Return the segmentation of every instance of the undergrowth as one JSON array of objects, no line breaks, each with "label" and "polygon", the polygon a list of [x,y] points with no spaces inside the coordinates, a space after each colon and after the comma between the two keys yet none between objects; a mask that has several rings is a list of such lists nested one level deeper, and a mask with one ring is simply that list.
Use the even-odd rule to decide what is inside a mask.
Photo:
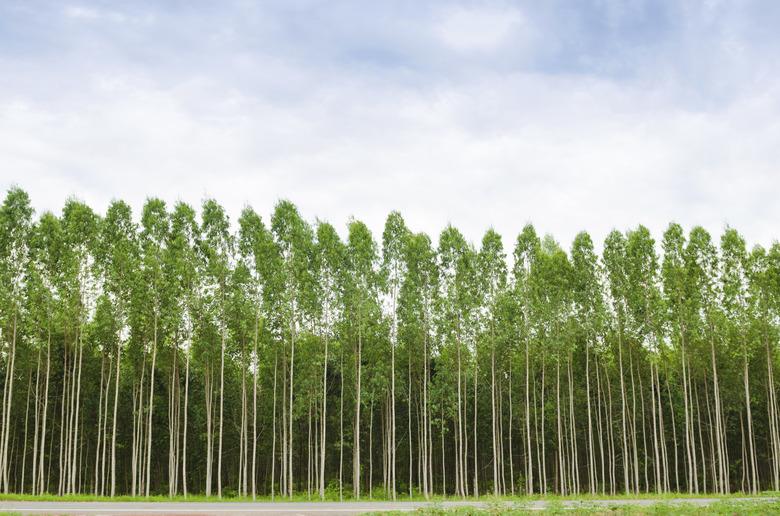
[{"label": "undergrowth", "polygon": [[[520,506],[525,502],[538,501],[556,502],[571,501],[586,502],[594,500],[643,500],[648,499],[665,501],[670,500],[708,498],[716,498],[725,502],[734,498],[750,498],[754,495],[738,492],[727,495],[711,494],[664,493],[660,494],[651,493],[607,495],[596,494],[558,495],[553,494],[526,496],[528,495],[502,496],[485,495],[478,497],[468,497],[465,501],[478,501],[493,504]],[[26,494],[0,494],[0,501],[68,501],[89,502],[93,501],[106,502],[185,502],[272,502],[271,495],[258,495],[254,501],[250,493],[248,497],[239,496],[228,490],[220,500],[214,493],[209,498],[202,494],[189,494],[186,499],[181,494],[173,497],[163,494],[152,495],[148,498],[141,496],[120,495],[113,497],[83,494],[60,496],[53,494],[34,495]],[[410,499],[408,493],[399,493],[396,498],[400,502],[408,501],[425,502],[462,501],[463,497],[436,495],[427,498],[415,491]],[[320,496],[312,491],[310,496],[307,492],[294,492],[292,499],[275,495],[273,502],[316,502],[321,501]],[[371,498],[366,492],[362,494],[360,501],[388,501],[392,499],[383,490],[375,489]],[[340,501],[338,488],[334,489],[329,485],[326,489],[325,501]],[[343,490],[343,501],[354,501],[351,488]],[[756,497],[780,497],[780,492],[766,491],[761,493]]]}]

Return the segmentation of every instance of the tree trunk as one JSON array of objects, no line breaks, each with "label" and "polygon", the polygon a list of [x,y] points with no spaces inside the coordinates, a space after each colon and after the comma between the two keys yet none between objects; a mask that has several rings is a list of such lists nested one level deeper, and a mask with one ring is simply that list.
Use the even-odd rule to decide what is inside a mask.
[{"label": "tree trunk", "polygon": [[512,375],[513,365],[510,360],[509,375],[509,451],[510,473],[510,479],[511,495],[514,496],[515,492],[514,493],[515,482],[513,462],[513,447],[512,443],[513,423],[513,404],[512,391],[513,387],[512,382]]},{"label": "tree trunk", "polygon": [[[355,420],[354,444],[353,453],[353,495],[357,501],[360,499],[360,423],[361,401],[362,341],[362,306],[359,306],[358,313],[358,337],[355,370],[357,378],[357,396]],[[359,304],[362,305],[362,295]]]},{"label": "tree trunk", "polygon": [[222,290],[222,301],[221,342],[220,373],[220,397],[219,430],[219,444],[217,462],[218,466],[217,477],[217,482],[218,498],[222,499],[222,466],[223,444],[223,429],[224,385],[224,368],[225,346],[225,339],[224,302],[224,290],[225,288],[223,279]]},{"label": "tree trunk", "polygon": [[[112,429],[111,474],[111,497],[114,498],[116,491],[116,457],[117,453],[116,448],[117,419],[118,407],[118,402],[120,375],[121,370],[120,368],[122,344],[122,333],[121,320],[123,312],[122,309],[122,303],[120,300],[119,305],[119,313],[120,325],[117,346],[117,354],[115,388]],[[122,299],[122,291],[120,288],[119,298]]]},{"label": "tree trunk", "polygon": [[339,448],[340,452],[339,471],[339,497],[340,501],[343,501],[343,459],[344,437],[343,421],[344,405],[344,365],[343,344],[341,347],[341,376],[340,403],[340,444]]},{"label": "tree trunk", "polygon": [[324,360],[323,383],[322,419],[321,424],[320,469],[319,488],[322,501],[325,499],[325,466],[326,444],[327,398],[327,380],[328,358],[328,342],[329,338],[328,327],[328,305],[326,301],[325,310],[325,355]]},{"label": "tree trunk", "polygon": [[499,485],[498,462],[498,444],[496,422],[495,377],[495,361],[494,322],[491,315],[491,404],[491,417],[492,439],[493,473],[494,495],[499,496],[500,487]]},{"label": "tree trunk", "polygon": [[272,441],[271,470],[271,500],[274,501],[275,493],[275,470],[276,458],[275,454],[276,444],[276,422],[277,400],[277,375],[278,357],[275,351],[274,358],[274,372],[273,405],[272,434],[273,432]]},{"label": "tree trunk", "polygon": [[154,395],[154,380],[156,360],[158,323],[158,318],[157,309],[155,309],[154,332],[153,357],[150,374],[149,416],[148,419],[148,438],[146,470],[146,488],[145,495],[148,500],[150,493],[151,465],[152,431],[153,397]]},{"label": "tree trunk", "polygon": [[[44,468],[44,450],[46,431],[46,427],[48,404],[49,382],[50,377],[51,349],[51,333],[49,329],[48,333],[47,354],[46,376],[44,392],[44,403],[42,415],[42,425],[40,443],[39,474],[39,481],[38,494],[40,495],[44,493],[44,485],[48,486],[48,482],[44,482],[44,476],[43,472]],[[51,464],[51,445],[49,454],[50,458],[50,466]],[[52,442],[54,435],[52,432]]]},{"label": "tree trunk", "polygon": [[477,416],[478,411],[477,386],[478,364],[478,351],[475,343],[474,381],[474,441],[473,445],[474,449],[474,496],[476,499],[479,495],[478,482],[478,467],[477,460],[478,462],[477,449]]},{"label": "tree trunk", "polygon": [[373,499],[373,451],[372,447],[373,443],[373,430],[374,408],[374,399],[372,393],[371,400],[370,418],[369,431],[369,495],[370,499]]},{"label": "tree trunk", "polygon": [[187,309],[188,317],[188,337],[186,361],[185,372],[185,388],[184,413],[184,419],[182,443],[182,482],[183,494],[185,501],[187,498],[187,441],[188,419],[188,403],[189,383],[190,361],[191,357],[192,339],[191,308],[188,298],[188,305]]},{"label": "tree trunk", "polygon": [[457,445],[457,461],[458,467],[456,479],[456,494],[460,494],[465,501],[466,496],[465,480],[466,474],[465,475],[466,450],[463,442],[464,436],[464,421],[465,411],[462,405],[462,369],[461,346],[460,314],[458,311],[457,318],[457,338],[458,378],[458,422]]},{"label": "tree trunk", "polygon": [[[397,343],[397,314],[396,310],[397,296],[397,286],[394,281],[393,290],[393,341],[391,344],[391,403],[392,415],[390,424],[392,433],[390,451],[390,458],[392,482],[392,498],[395,503],[397,497],[396,488],[396,411],[395,402],[396,398],[395,393],[395,350]],[[396,268],[396,278],[397,276],[397,266]]]},{"label": "tree trunk", "polygon": [[618,312],[618,337],[619,359],[620,382],[621,394],[621,415],[623,450],[624,488],[625,494],[630,494],[629,473],[629,454],[627,428],[626,426],[627,422],[627,407],[626,394],[624,382],[623,357],[622,330],[621,312],[619,307]]},{"label": "tree trunk", "polygon": [[257,381],[259,373],[258,366],[258,338],[259,316],[259,307],[255,313],[255,327],[254,350],[253,383],[253,425],[252,468],[252,499],[256,501],[256,474],[257,468],[256,464],[257,454]]}]

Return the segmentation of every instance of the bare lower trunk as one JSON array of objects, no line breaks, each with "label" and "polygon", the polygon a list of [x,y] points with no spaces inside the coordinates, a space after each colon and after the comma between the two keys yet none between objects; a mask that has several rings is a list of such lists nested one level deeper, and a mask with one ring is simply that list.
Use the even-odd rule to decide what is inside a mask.
[{"label": "bare lower trunk", "polygon": [[257,381],[259,373],[258,366],[258,337],[259,315],[256,311],[255,318],[254,360],[253,371],[253,430],[252,463],[252,496],[253,500],[256,500],[256,478],[257,440]]},{"label": "bare lower trunk", "polygon": [[[327,381],[328,359],[328,340],[329,336],[326,329],[325,336],[325,353],[324,360],[323,383],[322,419],[321,422],[320,470],[319,483],[319,488],[321,499],[325,500],[325,466],[326,444],[327,397]],[[328,308],[326,304],[325,311],[325,325],[328,326]]]},{"label": "bare lower trunk", "polygon": [[157,342],[157,315],[155,312],[154,333],[154,342],[153,357],[150,374],[150,386],[149,405],[147,453],[146,472],[146,486],[145,495],[148,499],[150,495],[151,461],[152,437],[152,416],[153,412],[154,380],[156,360]]},{"label": "bare lower trunk", "polygon": [[271,468],[271,500],[273,501],[275,497],[275,473],[276,457],[275,453],[276,449],[276,422],[277,400],[277,372],[278,358],[275,352],[274,359],[274,376],[273,399],[272,434],[273,432],[272,441]]},{"label": "bare lower trunk", "polygon": [[339,466],[339,497],[340,501],[343,501],[343,459],[344,437],[343,421],[344,405],[344,366],[343,345],[341,348],[341,376],[340,403],[340,442],[339,451],[340,455]]}]

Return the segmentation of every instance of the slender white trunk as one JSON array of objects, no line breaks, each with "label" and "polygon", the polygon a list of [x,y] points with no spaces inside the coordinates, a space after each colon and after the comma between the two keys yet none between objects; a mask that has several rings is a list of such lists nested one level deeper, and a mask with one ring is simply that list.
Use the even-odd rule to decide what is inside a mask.
[{"label": "slender white trunk", "polygon": [[278,358],[275,352],[274,371],[273,406],[272,426],[273,430],[272,443],[271,466],[271,500],[274,501],[275,495],[275,473],[276,457],[275,453],[276,447],[276,422],[277,400],[277,372]]},{"label": "slender white trunk", "polygon": [[35,400],[34,419],[33,453],[32,460],[32,471],[31,494],[36,495],[37,493],[37,480],[38,450],[39,442],[38,438],[39,434],[40,416],[40,406],[41,402],[40,397],[40,380],[41,358],[41,350],[39,347],[38,354],[36,372]]},{"label": "slender white trunk", "polygon": [[148,419],[147,451],[146,468],[146,484],[145,497],[149,499],[150,493],[151,465],[152,431],[153,401],[154,391],[154,381],[156,360],[157,342],[157,334],[158,328],[157,313],[155,310],[154,335],[154,340],[153,357],[150,374],[149,414]]},{"label": "slender white trunk", "polygon": [[752,413],[750,403],[750,394],[749,381],[748,362],[746,346],[743,342],[743,348],[744,352],[743,357],[743,368],[747,424],[748,442],[748,448],[750,463],[750,471],[749,480],[750,490],[752,494],[758,493],[758,470],[756,458]]},{"label": "slender white trunk", "polygon": [[512,497],[514,494],[514,486],[515,482],[514,477],[512,436],[513,424],[513,418],[512,377],[512,365],[510,362],[509,375],[509,451],[510,473],[510,484]]},{"label": "slender white trunk", "polygon": [[[621,415],[623,450],[624,488],[626,494],[630,494],[629,473],[629,460],[628,438],[626,425],[627,413],[627,405],[624,381],[623,360],[622,329],[622,323],[619,319],[618,337],[619,359],[620,382],[621,394]],[[617,317],[621,317],[620,310]]]},{"label": "slender white trunk", "polygon": [[191,357],[192,339],[191,308],[188,301],[188,337],[186,361],[185,372],[185,389],[184,412],[184,421],[182,443],[182,482],[183,494],[185,501],[187,498],[187,441],[188,419],[188,403],[189,381],[190,361]]},{"label": "slender white trunk", "polygon": [[477,449],[477,409],[478,405],[477,394],[477,385],[478,363],[478,354],[475,346],[474,380],[474,429],[473,427],[474,435],[474,441],[473,445],[474,449],[474,497],[479,497],[478,482],[478,467],[477,460],[478,462]]},{"label": "slender white trunk", "polygon": [[[711,356],[713,372],[713,394],[715,410],[715,437],[717,456],[717,480],[718,492],[725,495],[729,490],[727,478],[728,472],[728,465],[725,456],[725,441],[721,432],[723,424],[723,419],[721,406],[718,373],[716,363],[714,329],[711,314],[711,309],[708,309],[708,318],[710,329]],[[779,485],[776,489],[780,489]]]},{"label": "slender white trunk", "polygon": [[328,359],[328,342],[329,338],[328,325],[328,304],[326,301],[325,308],[325,349],[323,379],[323,391],[322,414],[321,427],[320,466],[319,487],[321,499],[325,500],[325,466],[326,444],[326,431],[327,409],[327,381]]},{"label": "slender white trunk", "polygon": [[255,327],[254,350],[253,379],[253,435],[252,458],[252,498],[256,501],[256,478],[257,438],[257,396],[258,390],[257,381],[259,373],[258,366],[258,340],[259,318],[259,302],[255,315]]},{"label": "slender white trunk", "polygon": [[[98,474],[99,470],[100,446],[102,439],[102,416],[103,394],[104,373],[105,359],[105,355],[103,353],[101,363],[101,376],[99,386],[99,391],[98,416],[97,420],[98,424],[96,444],[95,465],[95,469],[94,473],[95,477],[94,488],[94,496],[98,497],[99,489]],[[110,379],[108,381],[110,384]]]},{"label": "slender white trunk", "polygon": [[526,402],[525,406],[526,420],[527,454],[526,472],[527,480],[527,490],[529,496],[534,494],[533,479],[533,458],[531,438],[530,403],[530,332],[529,328],[530,320],[528,312],[530,306],[528,298],[528,284],[526,279],[525,286],[526,297],[524,315],[526,337],[525,341],[526,375]]},{"label": "slender white trunk", "polygon": [[343,421],[344,405],[344,367],[343,344],[341,347],[341,354],[340,367],[341,371],[340,408],[340,441],[339,452],[340,456],[339,463],[339,497],[340,501],[343,501],[343,459],[344,437]]},{"label": "slender white trunk", "polygon": [[357,396],[355,420],[354,450],[353,459],[353,493],[356,499],[360,500],[360,423],[361,401],[362,343],[362,293],[358,312],[358,341],[356,362],[357,390]]},{"label": "slender white trunk", "polygon": [[[50,375],[51,331],[48,332],[47,356],[46,376],[44,394],[44,403],[42,417],[42,424],[40,442],[40,446],[38,490],[38,494],[43,494],[45,485],[47,485],[44,481],[44,447],[45,441],[48,403],[49,381]],[[51,450],[49,454],[51,457]]]},{"label": "slender white trunk", "polygon": [[224,292],[225,288],[223,278],[222,292],[222,298],[221,345],[220,370],[220,397],[219,430],[219,438],[217,464],[218,469],[217,474],[217,482],[218,498],[222,499],[222,467],[223,445],[223,435],[224,419],[223,415],[224,403],[224,369],[225,347],[225,322],[224,318],[225,306]]},{"label": "slender white trunk", "polygon": [[24,435],[23,440],[22,465],[20,479],[20,486],[19,490],[20,494],[24,494],[24,483],[26,464],[26,453],[28,437],[28,432],[29,410],[30,404],[29,402],[31,390],[32,368],[32,362],[30,365],[30,370],[28,376],[28,381],[27,398],[25,407]]},{"label": "slender white trunk", "polygon": [[491,402],[492,443],[493,467],[494,495],[498,496],[500,491],[499,486],[498,463],[498,444],[496,424],[495,375],[495,359],[493,318],[491,317]]},{"label": "slender white trunk", "polygon": [[110,396],[111,380],[113,373],[113,363],[109,358],[109,375],[105,387],[105,393],[103,397],[103,430],[100,436],[102,457],[101,458],[101,477],[100,481],[101,487],[100,492],[100,496],[105,496],[106,486],[106,469],[107,443],[108,439],[106,434],[108,426],[109,400]]},{"label": "slender white trunk", "polygon": [[[397,345],[397,313],[396,309],[397,297],[397,282],[394,280],[393,287],[393,340],[391,344],[391,403],[392,415],[390,424],[391,428],[391,435],[390,458],[392,483],[391,481],[392,497],[393,501],[396,502],[396,411],[395,402],[396,398],[395,393],[395,349]],[[395,270],[395,276],[397,279],[398,271],[397,264]]]},{"label": "slender white trunk", "polygon": [[586,396],[588,424],[588,463],[589,489],[591,494],[595,496],[597,487],[596,470],[596,464],[593,435],[592,413],[591,402],[590,379],[590,356],[589,352],[590,348],[590,335],[588,335],[585,346],[586,348]]},{"label": "slender white trunk", "polygon": [[462,405],[462,372],[461,349],[460,320],[460,314],[458,311],[457,318],[457,344],[458,348],[457,352],[458,362],[458,433],[457,438],[458,454],[457,452],[458,460],[457,489],[465,501],[466,497],[465,478],[465,456],[466,450],[463,443],[464,437],[464,425],[465,411]]},{"label": "slender white trunk", "polygon": [[120,288],[119,316],[120,326],[117,344],[117,353],[115,389],[112,426],[111,463],[111,497],[115,497],[116,487],[116,445],[117,423],[118,402],[120,373],[120,366],[122,346],[122,302],[122,291]]},{"label": "slender white trunk", "polygon": [[[291,303],[292,312],[291,325],[291,348],[290,371],[289,406],[289,432],[288,436],[289,458],[288,489],[289,498],[292,499],[293,489],[293,421],[294,412],[293,410],[294,362],[295,340],[295,299],[293,296]],[[290,281],[292,285],[291,277]]]}]

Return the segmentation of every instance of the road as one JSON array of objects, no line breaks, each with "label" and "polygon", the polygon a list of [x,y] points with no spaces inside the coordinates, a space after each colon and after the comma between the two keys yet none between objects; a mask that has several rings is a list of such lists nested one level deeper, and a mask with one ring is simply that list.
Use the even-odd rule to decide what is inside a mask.
[{"label": "road", "polygon": [[[197,503],[185,502],[64,502],[0,501],[0,512],[13,512],[21,514],[103,515],[209,515],[220,516],[227,513],[239,515],[286,516],[300,515],[349,516],[378,511],[402,511],[407,512],[434,505],[429,502],[280,502],[201,502]],[[643,499],[639,500],[608,500],[562,501],[565,506],[576,506],[583,503],[610,506],[630,505],[649,506],[662,500]],[[664,502],[677,504],[688,503],[699,506],[705,506],[719,501],[714,498],[685,499],[663,500]],[[486,502],[445,501],[436,503],[438,507],[449,508],[463,506],[484,507]],[[544,501],[525,502],[524,507],[535,509],[544,509],[550,502]],[[749,500],[740,498],[731,498],[732,501]],[[513,502],[504,502],[511,507]]]}]

